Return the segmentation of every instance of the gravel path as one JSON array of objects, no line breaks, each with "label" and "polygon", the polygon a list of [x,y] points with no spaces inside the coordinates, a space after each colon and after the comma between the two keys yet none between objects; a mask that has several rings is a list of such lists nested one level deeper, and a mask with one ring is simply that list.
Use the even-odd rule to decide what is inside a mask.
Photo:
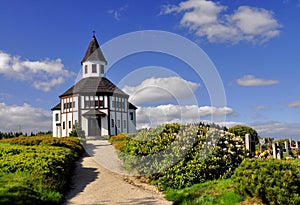
[{"label": "gravel path", "polygon": [[89,140],[86,146],[86,150],[90,155],[90,156],[86,154],[81,160],[77,162],[75,172],[72,180],[73,182],[72,189],[67,195],[65,204],[75,205],[84,204],[90,205],[95,204],[137,204],[173,204],[170,202],[165,200],[162,194],[157,191],[155,187],[142,182],[134,177],[123,175],[127,172],[123,169],[115,151],[114,147],[109,144],[107,140]]}]

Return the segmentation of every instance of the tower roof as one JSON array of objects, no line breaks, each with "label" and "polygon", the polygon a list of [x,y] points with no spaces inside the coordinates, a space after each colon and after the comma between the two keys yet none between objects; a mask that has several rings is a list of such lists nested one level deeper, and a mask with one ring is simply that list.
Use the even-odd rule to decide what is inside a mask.
[{"label": "tower roof", "polygon": [[107,63],[107,62],[103,54],[95,36],[94,34],[90,42],[87,50],[84,57],[81,62],[81,64],[86,61],[101,61],[105,62],[106,65]]}]

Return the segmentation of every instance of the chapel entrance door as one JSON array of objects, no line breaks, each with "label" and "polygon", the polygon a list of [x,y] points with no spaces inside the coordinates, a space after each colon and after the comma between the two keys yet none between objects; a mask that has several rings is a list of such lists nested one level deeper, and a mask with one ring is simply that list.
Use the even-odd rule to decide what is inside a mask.
[{"label": "chapel entrance door", "polygon": [[91,136],[101,136],[101,118],[89,118],[88,121],[88,135]]}]

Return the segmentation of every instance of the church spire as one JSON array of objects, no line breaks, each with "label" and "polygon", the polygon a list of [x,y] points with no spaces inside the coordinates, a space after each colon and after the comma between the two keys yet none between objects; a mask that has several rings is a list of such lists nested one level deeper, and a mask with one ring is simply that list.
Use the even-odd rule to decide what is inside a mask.
[{"label": "church spire", "polygon": [[95,36],[95,34],[93,31],[93,36],[91,40],[87,50],[83,59],[81,62],[82,65],[84,63],[82,62],[91,61],[101,61],[105,63],[106,66],[107,64],[107,62],[103,54]]},{"label": "church spire", "polygon": [[92,77],[105,77],[105,65],[107,65],[107,62],[103,54],[95,36],[94,34],[93,36],[83,59],[81,62],[82,68],[82,76],[83,78]]}]

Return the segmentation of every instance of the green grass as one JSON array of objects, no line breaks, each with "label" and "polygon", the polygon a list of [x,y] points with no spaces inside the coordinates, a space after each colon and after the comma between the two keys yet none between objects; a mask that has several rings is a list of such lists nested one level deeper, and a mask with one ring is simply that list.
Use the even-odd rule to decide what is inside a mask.
[{"label": "green grass", "polygon": [[59,192],[55,191],[53,185],[46,183],[46,179],[41,175],[23,172],[19,172],[17,173],[0,173],[0,204],[6,205],[11,204],[42,204],[40,203],[47,204],[58,204],[63,196]]},{"label": "green grass", "polygon": [[223,205],[236,205],[241,203],[244,199],[243,197],[235,193],[233,187],[233,183],[231,179],[222,179],[220,180],[208,181],[204,183],[194,185],[190,187],[178,190],[174,189],[168,189],[165,191],[166,199],[170,201],[174,201],[174,204],[193,205],[193,204],[210,205],[216,205],[214,204]]}]

